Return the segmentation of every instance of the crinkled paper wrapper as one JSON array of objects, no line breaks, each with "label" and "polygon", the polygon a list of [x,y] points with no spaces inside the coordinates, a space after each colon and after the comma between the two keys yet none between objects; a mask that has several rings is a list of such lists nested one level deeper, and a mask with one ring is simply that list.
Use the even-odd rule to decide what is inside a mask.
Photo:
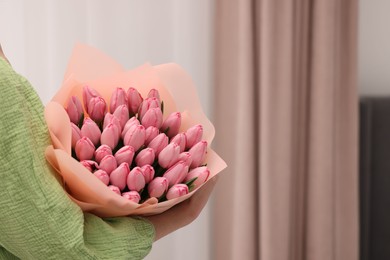
[{"label": "crinkled paper wrapper", "polygon": [[[186,195],[178,198],[158,203],[157,198],[151,198],[141,204],[137,204],[117,195],[113,192],[71,156],[71,128],[69,118],[64,108],[69,97],[75,95],[82,99],[82,87],[88,85],[97,90],[108,103],[115,87],[129,88],[134,86],[144,98],[152,87],[159,90],[161,98],[164,102],[164,118],[172,112],[177,111],[182,112],[182,121],[181,132],[196,124],[202,124],[204,129],[204,138],[210,145],[215,135],[214,127],[202,110],[194,84],[188,74],[179,66],[173,63],[154,66],[147,64],[130,71],[126,70],[112,59],[94,48],[77,43],[72,53],[64,79],[63,84],[58,92],[45,108],[45,116],[52,142],[51,146],[47,147],[45,155],[48,161],[60,175],[64,188],[72,200],[80,206],[83,211],[92,213],[101,217],[108,217],[134,215],[142,216],[159,214],[192,196],[197,189]],[[225,162],[210,148],[208,148],[206,162],[210,172],[210,179],[223,170],[226,166]]]}]

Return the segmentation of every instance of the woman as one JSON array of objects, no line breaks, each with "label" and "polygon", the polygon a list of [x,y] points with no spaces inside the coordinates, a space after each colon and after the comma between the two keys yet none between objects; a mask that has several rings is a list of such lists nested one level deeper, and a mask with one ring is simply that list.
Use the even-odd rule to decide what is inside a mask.
[{"label": "woman", "polygon": [[0,45],[0,191],[0,259],[142,259],[150,250],[153,242],[174,231],[192,222],[199,214],[205,205],[216,182],[216,177],[204,185],[194,196],[169,210],[161,214],[144,218],[134,217],[100,218],[92,214],[82,212],[80,208],[70,200],[57,180],[54,172],[47,163],[44,157],[44,150],[50,144],[49,136],[43,115],[43,106],[38,96],[28,81],[14,71],[5,56]]}]

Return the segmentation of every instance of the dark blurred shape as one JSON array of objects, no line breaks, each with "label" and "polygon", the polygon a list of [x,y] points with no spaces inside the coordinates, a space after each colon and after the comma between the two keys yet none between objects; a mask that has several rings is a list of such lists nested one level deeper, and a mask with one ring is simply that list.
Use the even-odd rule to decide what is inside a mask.
[{"label": "dark blurred shape", "polygon": [[390,259],[390,96],[388,97],[362,97],[360,103],[360,202],[360,260],[379,260]]}]

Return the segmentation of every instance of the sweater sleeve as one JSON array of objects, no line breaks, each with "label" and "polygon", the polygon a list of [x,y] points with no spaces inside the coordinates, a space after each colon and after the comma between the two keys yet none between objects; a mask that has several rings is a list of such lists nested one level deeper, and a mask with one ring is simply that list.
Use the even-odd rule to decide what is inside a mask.
[{"label": "sweater sleeve", "polygon": [[56,174],[47,163],[44,156],[45,149],[50,143],[48,131],[43,117],[43,106],[37,94],[28,82],[22,77],[14,72],[10,66],[0,57],[0,195],[0,258],[9,259],[84,259],[141,259],[150,251],[155,233],[153,225],[143,218],[123,217],[102,219],[94,215],[82,212],[80,208],[69,199],[55,176]]}]

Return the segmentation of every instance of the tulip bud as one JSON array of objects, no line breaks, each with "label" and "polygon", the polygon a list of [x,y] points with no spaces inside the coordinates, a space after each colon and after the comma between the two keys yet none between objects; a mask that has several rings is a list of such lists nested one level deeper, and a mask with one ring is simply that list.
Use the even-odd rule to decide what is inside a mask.
[{"label": "tulip bud", "polygon": [[100,163],[103,158],[107,155],[112,155],[112,149],[107,145],[102,145],[98,148],[97,148],[94,154],[95,160],[98,163]]},{"label": "tulip bud", "polygon": [[116,169],[117,167],[117,163],[115,157],[112,155],[106,155],[101,161],[99,165],[99,169],[104,170],[109,176],[112,172],[112,171]]},{"label": "tulip bud", "polygon": [[188,152],[184,152],[180,153],[177,161],[183,161],[186,165],[190,167],[192,163],[192,157],[190,153]]},{"label": "tulip bud", "polygon": [[145,145],[148,145],[156,136],[160,134],[160,133],[159,129],[153,126],[149,126],[151,127],[146,128],[146,136]]},{"label": "tulip bud", "polygon": [[161,98],[160,100],[160,95],[158,90],[154,89],[151,89],[148,94],[147,97],[148,98],[156,98],[160,103]]},{"label": "tulip bud", "polygon": [[138,112],[140,105],[143,101],[143,99],[139,92],[134,88],[133,89],[132,87],[128,89],[127,94],[128,103],[129,111],[131,115],[135,115]]},{"label": "tulip bud", "polygon": [[127,178],[129,174],[130,171],[129,166],[127,163],[123,163],[118,166],[119,167],[112,171],[109,177],[110,177],[110,183],[113,185],[117,186],[120,190],[124,190],[126,186]]},{"label": "tulip bud", "polygon": [[179,133],[179,131],[181,124],[181,113],[179,112],[175,112],[171,114],[170,114],[163,123],[161,127],[161,131],[165,133],[166,133],[167,136],[171,138]]},{"label": "tulip bud", "polygon": [[136,191],[128,191],[130,192],[126,192],[122,193],[122,197],[123,197],[138,204],[141,199],[140,194]]},{"label": "tulip bud", "polygon": [[109,185],[108,188],[117,194],[121,196],[121,193],[119,188],[113,185]]},{"label": "tulip bud", "polygon": [[119,119],[117,117],[110,113],[106,113],[105,117],[104,118],[103,125],[103,129],[104,129],[111,123],[117,126],[119,130],[120,128],[121,130],[121,125]]},{"label": "tulip bud", "polygon": [[188,172],[189,167],[187,166],[185,162],[180,161],[171,167],[164,173],[163,177],[167,178],[170,187],[176,184],[181,182],[186,176]]},{"label": "tulip bud", "polygon": [[77,141],[81,139],[82,135],[81,136],[81,131],[78,127],[78,126],[73,123],[71,123],[71,128],[72,132],[71,137],[72,137],[71,146],[73,149],[75,148]]},{"label": "tulip bud", "polygon": [[122,139],[124,139],[125,136],[128,130],[134,125],[140,125],[140,123],[136,117],[133,117],[129,119],[126,123],[123,128],[123,130],[121,134]]},{"label": "tulip bud", "polygon": [[111,123],[104,129],[102,134],[101,135],[100,141],[103,146],[103,144],[107,145],[113,150],[115,149],[119,141],[120,133],[120,129],[117,128],[119,127]]},{"label": "tulip bud", "polygon": [[145,165],[141,167],[142,173],[144,177],[145,181],[146,185],[147,184],[154,178],[155,172],[154,168],[150,165]]},{"label": "tulip bud", "polygon": [[155,159],[155,153],[153,149],[151,148],[147,148],[142,150],[141,150],[136,157],[135,160],[137,166],[141,167],[145,165],[152,165]]},{"label": "tulip bud", "polygon": [[103,120],[106,113],[106,104],[105,100],[101,97],[92,97],[88,103],[87,112],[92,120],[100,124]]},{"label": "tulip bud", "polygon": [[83,99],[84,107],[87,111],[88,113],[88,105],[91,99],[95,97],[101,97],[101,95],[94,89],[88,86],[84,86],[83,89],[82,96],[83,94]]},{"label": "tulip bud", "polygon": [[156,177],[149,183],[148,188],[148,192],[150,197],[154,197],[159,198],[164,195],[164,194],[168,189],[168,180],[164,177]]},{"label": "tulip bud", "polygon": [[195,125],[187,130],[185,134],[186,136],[186,148],[189,149],[197,143],[201,141],[203,133],[203,126],[201,125]]},{"label": "tulip bud", "polygon": [[157,128],[160,128],[162,124],[163,117],[162,112],[160,108],[151,108],[145,113],[141,120],[141,124],[146,128],[153,126]]},{"label": "tulip bud", "polygon": [[81,131],[82,136],[88,137],[92,142],[96,147],[99,143],[101,135],[101,132],[98,126],[94,121],[89,118],[85,118]]},{"label": "tulip bud", "polygon": [[98,170],[93,173],[93,174],[106,185],[108,185],[110,180],[110,178],[108,174],[103,170]]},{"label": "tulip bud", "polygon": [[75,149],[76,155],[79,160],[80,161],[85,160],[89,160],[93,158],[95,147],[91,141],[88,137],[83,137],[76,142]]},{"label": "tulip bud", "polygon": [[144,126],[140,125],[133,125],[127,132],[124,138],[124,144],[133,147],[135,151],[138,151],[141,147],[144,144],[146,135]]},{"label": "tulip bud", "polygon": [[110,112],[113,113],[119,106],[124,105],[127,107],[128,105],[127,95],[124,89],[122,88],[116,88],[114,92],[112,94],[110,102]]},{"label": "tulip bud", "polygon": [[158,99],[156,98],[146,98],[141,104],[139,108],[138,115],[139,118],[142,122],[142,119],[145,114],[149,109],[156,108],[160,108],[160,103]]},{"label": "tulip bud", "polygon": [[160,153],[158,157],[158,161],[161,167],[165,168],[166,169],[173,165],[177,160],[179,156],[180,152],[180,148],[176,143],[172,143],[168,145],[160,152]]},{"label": "tulip bud", "polygon": [[170,143],[175,143],[179,145],[181,154],[185,149],[186,147],[186,135],[184,133],[180,133],[178,134],[174,137],[171,139]]},{"label": "tulip bud", "polygon": [[127,185],[129,189],[129,190],[138,192],[142,190],[145,186],[145,179],[142,173],[142,171],[140,167],[134,167],[130,172],[127,177]]},{"label": "tulip bud", "polygon": [[201,166],[203,167],[199,167],[195,168],[188,172],[187,176],[185,177],[184,182],[187,182],[193,179],[193,178],[197,178],[193,183],[195,189],[201,185],[205,182],[206,182],[210,174],[210,172],[206,166]]},{"label": "tulip bud", "polygon": [[129,120],[129,111],[127,105],[121,105],[117,107],[113,114],[114,116],[118,118],[121,128],[122,130],[123,128],[128,120]]},{"label": "tulip bud", "polygon": [[192,158],[192,162],[190,168],[195,168],[201,165],[204,161],[206,156],[207,150],[207,141],[201,141],[194,145],[189,151],[189,154],[190,152]]},{"label": "tulip bud", "polygon": [[162,133],[157,136],[149,143],[148,147],[153,148],[157,157],[163,149],[168,145],[168,137],[163,133]]},{"label": "tulip bud", "polygon": [[131,146],[124,146],[118,150],[115,154],[115,157],[117,161],[118,165],[125,162],[129,164],[127,165],[131,165],[132,164],[135,152],[133,147]]},{"label": "tulip bud", "polygon": [[76,125],[79,125],[84,112],[83,109],[82,105],[80,101],[76,96],[72,96],[68,101],[67,109],[66,110],[70,119],[70,121]]},{"label": "tulip bud", "polygon": [[93,172],[98,166],[98,165],[95,161],[91,160],[83,160],[79,162],[85,167],[85,169],[86,167],[88,171]]},{"label": "tulip bud", "polygon": [[166,195],[167,200],[169,200],[183,196],[189,193],[189,190],[187,185],[183,184],[177,184],[173,186],[168,190],[168,191]]}]

